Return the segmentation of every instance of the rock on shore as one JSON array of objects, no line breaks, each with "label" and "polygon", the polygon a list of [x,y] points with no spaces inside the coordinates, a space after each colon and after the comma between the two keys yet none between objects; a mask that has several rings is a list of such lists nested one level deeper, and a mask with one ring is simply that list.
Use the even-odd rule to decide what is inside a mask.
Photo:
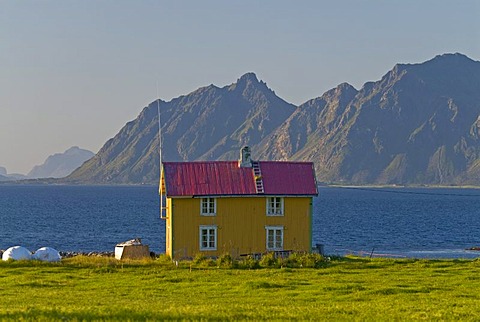
[{"label": "rock on shore", "polygon": [[[115,255],[114,251],[103,251],[87,252],[67,251],[59,251],[61,258],[71,258],[77,256],[99,257],[114,257]],[[6,250],[0,250],[0,259],[5,251]],[[155,257],[156,255],[155,253],[151,252],[150,253],[151,257]]]},{"label": "rock on shore", "polygon": [[113,251],[109,252],[108,251],[100,252],[86,252],[66,251],[62,251],[60,252],[59,252],[62,258],[69,258],[77,256],[81,256],[98,257],[114,257],[114,253]]}]

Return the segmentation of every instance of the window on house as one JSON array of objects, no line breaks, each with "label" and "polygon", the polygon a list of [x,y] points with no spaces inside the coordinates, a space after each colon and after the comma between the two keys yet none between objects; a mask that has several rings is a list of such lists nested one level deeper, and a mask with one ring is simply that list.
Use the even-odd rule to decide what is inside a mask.
[{"label": "window on house", "polygon": [[200,245],[200,250],[202,251],[215,250],[217,249],[217,226],[200,226],[200,240],[199,238]]},{"label": "window on house", "polygon": [[216,198],[212,198],[208,197],[206,198],[202,198],[201,201],[201,215],[208,216],[212,216],[216,215]]},{"label": "window on house", "polygon": [[266,226],[266,249],[272,251],[283,250],[283,226]]},{"label": "window on house", "polygon": [[284,201],[282,197],[268,197],[267,200],[267,215],[272,216],[282,216],[284,213],[283,204],[284,206]]}]

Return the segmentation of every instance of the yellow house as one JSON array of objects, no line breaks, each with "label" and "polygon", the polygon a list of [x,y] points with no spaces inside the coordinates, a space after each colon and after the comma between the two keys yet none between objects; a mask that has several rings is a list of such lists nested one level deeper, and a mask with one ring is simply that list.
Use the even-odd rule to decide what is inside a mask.
[{"label": "yellow house", "polygon": [[318,193],[313,165],[311,162],[290,162],[252,161],[249,147],[243,147],[239,161],[171,162],[163,162],[160,187],[161,191],[166,197],[165,213],[166,225],[166,253],[175,259],[194,257],[198,253],[214,257],[227,253],[235,257],[272,251],[301,251],[310,252],[312,245],[312,200]]}]

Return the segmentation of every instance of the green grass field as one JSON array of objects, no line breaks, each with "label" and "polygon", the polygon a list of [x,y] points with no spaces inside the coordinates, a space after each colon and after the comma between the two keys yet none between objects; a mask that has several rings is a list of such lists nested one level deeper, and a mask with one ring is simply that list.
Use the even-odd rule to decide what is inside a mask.
[{"label": "green grass field", "polygon": [[89,320],[271,320],[444,320],[480,320],[480,260],[411,260],[340,258],[323,263],[317,268],[218,268],[214,262],[181,262],[178,267],[165,259],[136,262],[120,262],[110,258],[93,258],[77,257],[57,263],[24,262],[0,262],[0,320],[32,320],[39,321],[62,320],[72,321]]}]

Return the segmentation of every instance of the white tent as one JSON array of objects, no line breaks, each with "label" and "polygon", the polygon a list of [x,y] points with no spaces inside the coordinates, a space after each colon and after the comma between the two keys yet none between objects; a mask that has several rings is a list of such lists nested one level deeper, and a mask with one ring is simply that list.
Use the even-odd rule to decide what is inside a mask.
[{"label": "white tent", "polygon": [[48,247],[43,247],[39,249],[33,254],[33,259],[44,261],[52,262],[56,262],[61,260],[61,257],[58,251],[52,248]]},{"label": "white tent", "polygon": [[30,260],[32,256],[30,251],[24,247],[20,246],[14,246],[9,248],[4,252],[2,256],[2,260],[6,261],[10,259],[15,260]]}]

